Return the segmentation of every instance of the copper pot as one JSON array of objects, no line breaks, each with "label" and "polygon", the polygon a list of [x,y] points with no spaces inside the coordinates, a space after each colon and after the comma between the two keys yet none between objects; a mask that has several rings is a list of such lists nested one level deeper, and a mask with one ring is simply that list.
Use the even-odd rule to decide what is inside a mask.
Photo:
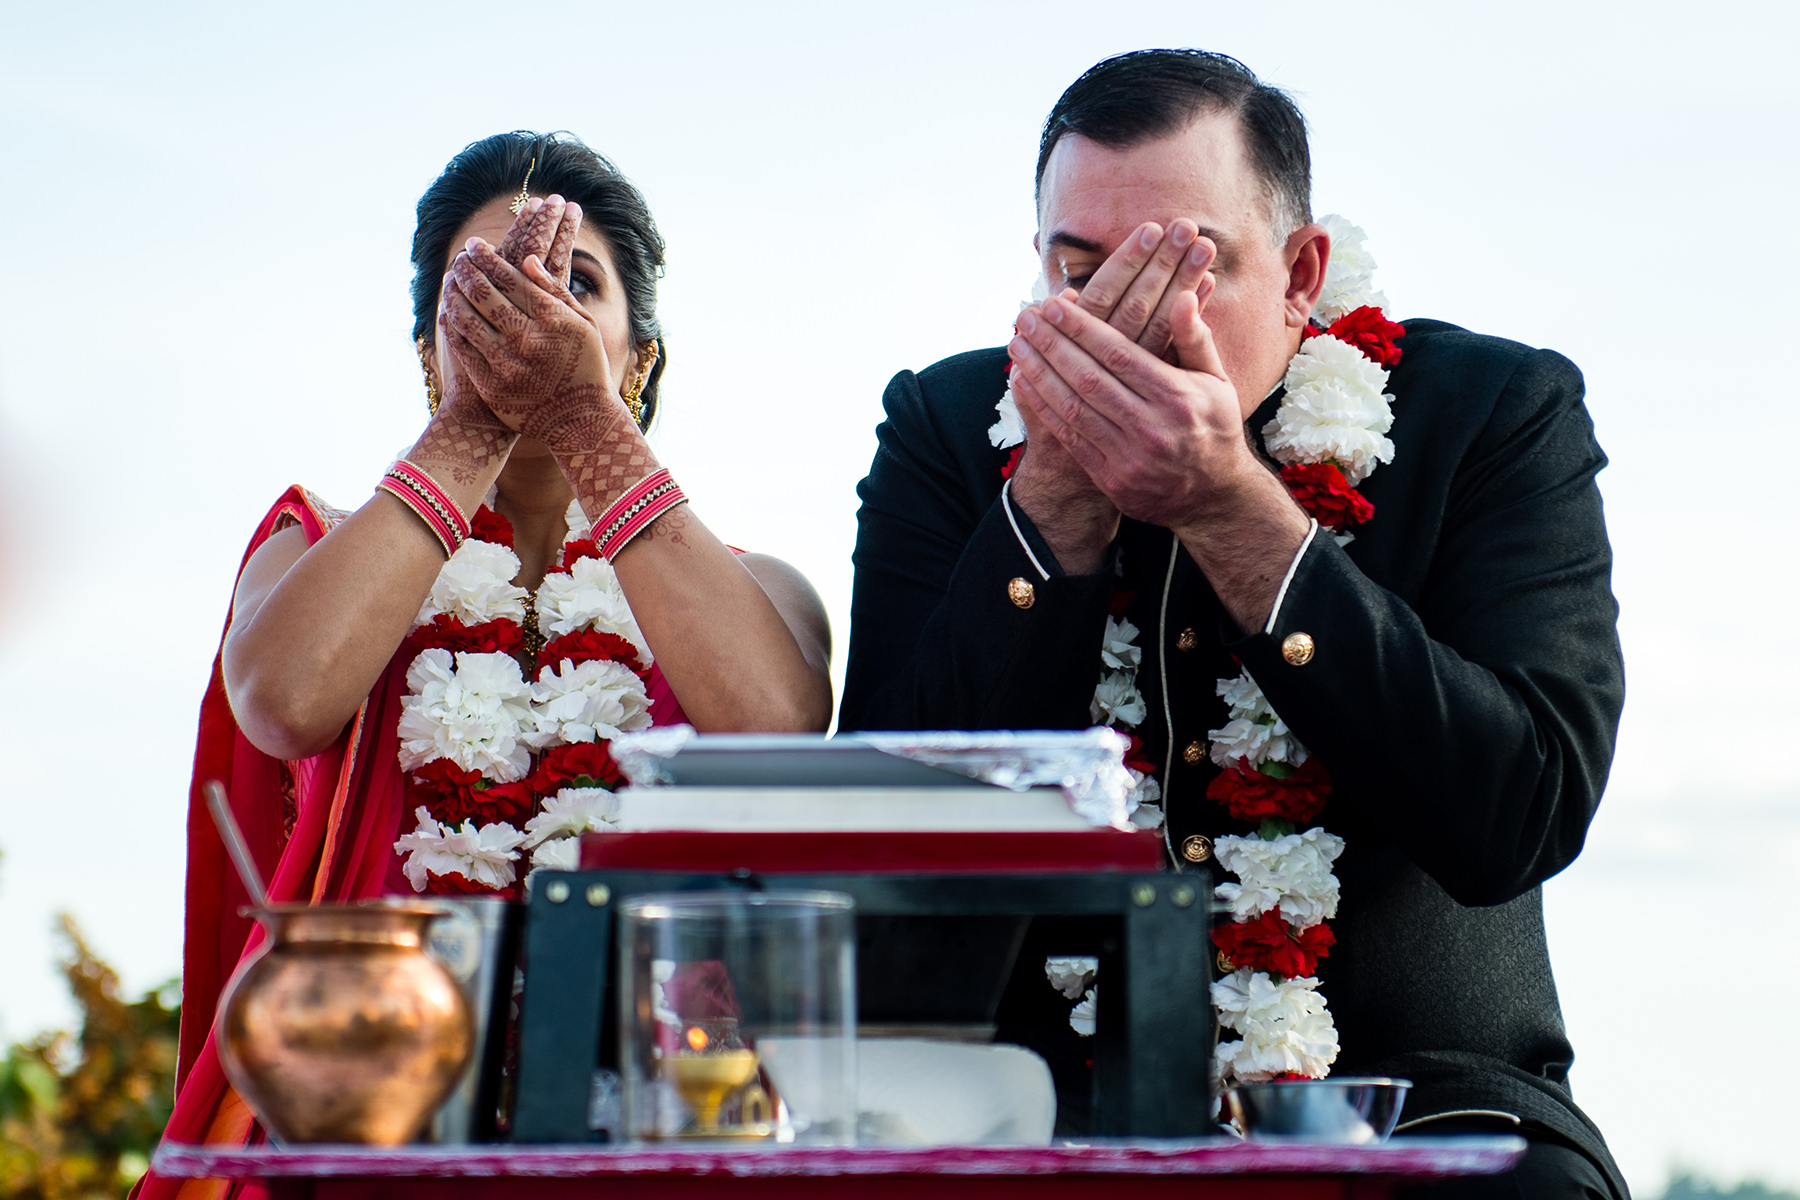
[{"label": "copper pot", "polygon": [[281,905],[252,910],[269,934],[262,952],[241,966],[225,989],[218,1016],[217,1041],[221,1063],[229,1079],[275,1137],[285,1142],[330,1142],[396,1145],[415,1139],[454,1087],[473,1049],[472,1019],[462,990],[444,967],[424,953],[426,927],[442,911],[424,904]]}]

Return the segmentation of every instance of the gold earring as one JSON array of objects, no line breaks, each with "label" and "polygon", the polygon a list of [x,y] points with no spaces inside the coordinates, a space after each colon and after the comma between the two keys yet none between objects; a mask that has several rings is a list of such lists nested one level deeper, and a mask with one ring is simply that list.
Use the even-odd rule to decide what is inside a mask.
[{"label": "gold earring", "polygon": [[660,342],[653,339],[644,353],[645,360],[640,370],[624,393],[622,398],[634,420],[637,424],[642,425],[645,404],[642,398],[642,393],[648,382],[659,356]]},{"label": "gold earring", "polygon": [[434,417],[441,403],[441,394],[436,380],[430,368],[425,339],[421,336],[415,343],[425,381],[427,398],[428,412]]}]

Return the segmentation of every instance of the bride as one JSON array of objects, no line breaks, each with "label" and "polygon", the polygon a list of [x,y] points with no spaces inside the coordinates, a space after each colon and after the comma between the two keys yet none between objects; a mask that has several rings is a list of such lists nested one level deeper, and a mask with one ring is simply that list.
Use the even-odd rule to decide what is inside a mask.
[{"label": "bride", "polygon": [[[249,1115],[221,1077],[208,1034],[220,987],[256,937],[198,790],[208,778],[225,782],[275,901],[343,901],[416,891],[514,894],[532,867],[574,867],[575,834],[605,825],[616,774],[604,744],[619,731],[684,721],[703,731],[824,731],[831,715],[828,624],[815,591],[795,569],[770,557],[733,551],[706,527],[645,439],[667,358],[654,304],[664,247],[641,194],[608,162],[571,136],[507,133],[469,145],[420,199],[412,253],[414,326],[430,417],[416,443],[377,481],[373,497],[348,514],[295,487],[265,517],[245,558],[202,716],[191,813],[179,1102],[167,1136],[188,1142],[251,1138]],[[148,1178],[146,1196],[175,1183]]]}]

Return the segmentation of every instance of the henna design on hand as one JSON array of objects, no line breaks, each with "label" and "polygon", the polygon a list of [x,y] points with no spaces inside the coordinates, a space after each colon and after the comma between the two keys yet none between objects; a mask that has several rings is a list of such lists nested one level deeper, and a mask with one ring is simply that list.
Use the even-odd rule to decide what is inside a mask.
[{"label": "henna design on hand", "polygon": [[[572,252],[576,235],[579,231],[583,215],[580,205],[570,201],[564,211],[562,221],[558,228],[546,254],[537,254],[548,274],[566,289],[570,283],[572,268]],[[523,255],[514,265],[524,270],[525,264]],[[567,301],[573,304],[573,297]]]},{"label": "henna design on hand", "polygon": [[[660,465],[617,393],[598,326],[537,252],[526,254],[521,268],[507,261],[496,248],[476,239],[452,261],[452,286],[446,290],[445,320],[451,352],[497,420],[510,429],[543,442],[555,454],[590,519],[597,518],[620,495]],[[567,206],[548,253],[566,264],[580,218],[579,206]]]},{"label": "henna design on hand", "polygon": [[519,213],[496,249],[501,258],[518,267],[529,254],[543,256],[551,245],[562,221],[565,206],[560,198],[544,199],[532,198]]},{"label": "henna design on hand", "polygon": [[480,400],[465,388],[457,398],[443,402],[424,432],[405,457],[440,480],[465,488],[475,485],[483,473],[505,458],[519,435],[499,421]]},{"label": "henna design on hand", "polygon": [[496,417],[473,386],[465,363],[482,361],[479,350],[451,324],[450,311],[460,296],[451,277],[446,274],[440,294],[437,374],[440,388],[440,404],[423,434],[404,457],[425,469],[441,482],[468,489],[479,483],[482,475],[504,461],[519,436]]}]

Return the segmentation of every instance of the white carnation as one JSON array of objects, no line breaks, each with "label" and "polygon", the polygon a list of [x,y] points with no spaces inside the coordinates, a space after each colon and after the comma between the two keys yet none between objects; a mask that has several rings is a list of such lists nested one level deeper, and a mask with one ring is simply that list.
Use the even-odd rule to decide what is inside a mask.
[{"label": "white carnation", "polygon": [[538,682],[531,687],[531,723],[521,736],[531,746],[541,748],[557,743],[590,742],[618,737],[620,733],[647,728],[651,723],[647,693],[639,676],[623,664],[609,660],[591,660],[578,664],[564,658],[557,669],[543,672]]},{"label": "white carnation", "polygon": [[611,791],[603,788],[565,788],[544,801],[543,809],[527,823],[525,845],[529,848],[538,846],[551,839],[565,838],[591,830],[613,830],[619,813],[618,797]]},{"label": "white carnation", "polygon": [[1141,631],[1125,617],[1116,618],[1109,616],[1106,621],[1101,651],[1101,660],[1106,667],[1118,669],[1136,669],[1141,663],[1142,651],[1135,641]]},{"label": "white carnation", "polygon": [[1090,708],[1090,718],[1096,724],[1136,726],[1142,723],[1147,715],[1147,706],[1135,683],[1135,672],[1114,671],[1104,675],[1096,689]]},{"label": "white carnation", "polygon": [[1096,1024],[1097,1000],[1097,988],[1089,988],[1086,992],[1084,998],[1072,1009],[1069,1020],[1070,1027],[1080,1036],[1086,1037],[1094,1035]]},{"label": "white carnation", "polygon": [[565,512],[565,520],[567,527],[564,544],[587,537],[591,530],[591,526],[587,519],[578,499],[571,501]]},{"label": "white carnation", "polygon": [[637,648],[641,661],[646,665],[651,662],[651,655],[611,565],[600,558],[583,558],[576,561],[568,573],[558,572],[547,575],[537,593],[536,603],[542,634],[551,638],[585,629],[614,633],[624,637]]},{"label": "white carnation", "polygon": [[510,549],[502,545],[469,538],[462,544],[441,569],[414,623],[415,627],[428,623],[441,612],[467,624],[479,624],[498,619],[523,621],[526,590],[513,585],[511,581],[520,570],[520,561]]},{"label": "white carnation", "polygon": [[1373,288],[1372,282],[1377,263],[1366,247],[1366,234],[1362,228],[1335,214],[1321,217],[1319,222],[1331,237],[1331,248],[1324,285],[1313,315],[1327,325],[1359,307],[1371,305],[1387,310],[1386,296]]},{"label": "white carnation", "polygon": [[[1160,784],[1154,776],[1131,768],[1126,769],[1133,785],[1127,798],[1128,806],[1128,815],[1134,815],[1139,807],[1159,804],[1162,797]],[[1154,825],[1160,827],[1161,821],[1159,814]]]},{"label": "white carnation", "polygon": [[1245,922],[1279,906],[1284,919],[1299,931],[1336,916],[1339,897],[1339,882],[1330,869],[1344,849],[1343,839],[1317,827],[1269,840],[1256,837],[1223,836],[1215,841],[1214,851],[1220,866],[1238,876],[1238,881],[1222,883],[1215,888],[1216,898],[1232,907],[1235,921]]},{"label": "white carnation", "polygon": [[525,683],[516,660],[507,654],[462,652],[433,648],[420,652],[407,672],[408,695],[404,697],[398,730],[400,766],[408,772],[438,758],[449,758],[464,770],[474,770],[501,783],[522,780],[530,766],[530,751],[520,740],[524,730],[534,724],[530,686]]},{"label": "white carnation", "polygon": [[540,870],[573,871],[579,869],[579,840],[573,837],[552,839],[541,844],[532,850],[531,861],[532,870],[527,879]]},{"label": "white carnation", "polygon": [[1263,427],[1266,449],[1281,463],[1337,462],[1352,487],[1360,483],[1379,463],[1392,461],[1395,447],[1385,435],[1392,427],[1391,395],[1384,393],[1388,372],[1354,347],[1334,337],[1316,337],[1308,340],[1290,361],[1284,381],[1286,392],[1274,418]]},{"label": "white carnation", "polygon": [[1216,1047],[1217,1067],[1224,1078],[1247,1083],[1264,1081],[1286,1073],[1296,1073],[1312,1078],[1324,1078],[1339,1052],[1336,1029],[1323,998],[1317,994],[1318,980],[1313,977],[1274,981],[1265,973],[1240,969],[1212,984],[1211,994],[1222,1027],[1242,1034],[1241,1040],[1222,1042]]},{"label": "white carnation", "polygon": [[1237,677],[1216,680],[1216,694],[1227,702],[1230,717],[1259,721],[1276,715],[1256,682],[1245,668]]},{"label": "white carnation", "polygon": [[1098,961],[1096,957],[1079,956],[1046,958],[1045,971],[1050,984],[1068,999],[1077,999],[1091,986],[1097,973]]},{"label": "white carnation", "polygon": [[1253,767],[1272,760],[1299,766],[1309,757],[1306,749],[1279,718],[1275,717],[1271,722],[1239,718],[1231,719],[1221,728],[1209,731],[1211,759],[1221,768],[1230,768],[1242,761]]},{"label": "white carnation", "polygon": [[401,836],[394,845],[395,851],[407,855],[402,869],[417,892],[425,890],[430,875],[460,874],[474,883],[497,889],[510,886],[516,878],[515,865],[525,835],[502,821],[477,828],[472,819],[465,819],[459,829],[435,821],[425,806],[414,810],[418,823],[413,833]]},{"label": "white carnation", "polygon": [[1018,445],[1026,439],[1025,429],[1009,382],[1006,392],[996,406],[998,420],[987,430],[990,441],[995,447],[1005,449]]}]

